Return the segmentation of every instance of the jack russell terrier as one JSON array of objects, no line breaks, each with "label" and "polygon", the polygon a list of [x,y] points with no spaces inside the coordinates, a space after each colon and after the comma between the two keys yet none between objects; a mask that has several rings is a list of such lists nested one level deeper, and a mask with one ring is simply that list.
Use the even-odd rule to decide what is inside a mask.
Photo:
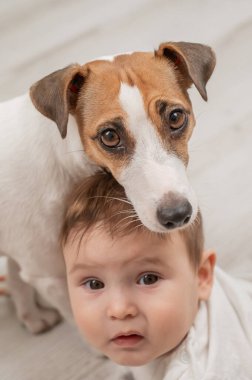
[{"label": "jack russell terrier", "polygon": [[206,84],[212,73],[215,65],[215,56],[210,47],[200,44],[180,42],[176,43],[161,43],[155,52],[137,52],[102,58],[82,65],[74,64],[50,74],[33,85],[29,93],[0,105],[1,145],[0,156],[0,252],[8,257],[9,286],[19,318],[31,332],[36,333],[46,330],[58,322],[59,314],[54,310],[39,306],[35,300],[35,291],[41,298],[40,305],[46,301],[64,316],[71,319],[66,287],[64,265],[59,242],[59,237],[64,211],[65,198],[79,180],[101,169],[109,171],[124,188],[142,223],[155,232],[165,232],[175,228],[181,228],[193,222],[197,213],[197,201],[186,175],[188,152],[187,145],[195,124],[191,103],[187,91],[191,84],[195,85],[203,99],[207,101]]}]

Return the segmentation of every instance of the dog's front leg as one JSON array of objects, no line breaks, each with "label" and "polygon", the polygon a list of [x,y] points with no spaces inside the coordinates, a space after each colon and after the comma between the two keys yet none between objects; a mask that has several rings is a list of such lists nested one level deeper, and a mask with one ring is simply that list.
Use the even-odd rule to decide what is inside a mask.
[{"label": "dog's front leg", "polygon": [[55,310],[51,309],[40,308],[36,302],[36,293],[34,288],[29,284],[23,281],[20,277],[20,269],[17,263],[13,259],[8,258],[8,265],[7,263],[8,272],[7,281],[9,290],[15,306],[18,317],[21,322],[30,332],[35,334],[43,332],[51,328],[60,321],[60,317],[59,313]]},{"label": "dog's front leg", "polygon": [[71,309],[67,286],[66,276],[59,277],[57,276],[48,276],[46,277],[38,277],[30,278],[29,282],[33,284],[34,287],[42,298],[51,305],[58,310],[63,317],[65,319],[69,322],[73,324],[74,323],[73,316]]}]

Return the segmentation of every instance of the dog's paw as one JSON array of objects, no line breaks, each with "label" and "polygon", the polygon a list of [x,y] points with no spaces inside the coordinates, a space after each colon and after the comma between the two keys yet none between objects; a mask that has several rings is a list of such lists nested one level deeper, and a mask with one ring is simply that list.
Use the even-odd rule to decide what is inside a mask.
[{"label": "dog's paw", "polygon": [[31,311],[29,311],[25,312],[18,316],[21,322],[27,329],[29,331],[34,334],[37,334],[45,332],[49,330],[61,321],[61,317],[59,313],[55,310],[51,309],[43,309],[38,308]]}]

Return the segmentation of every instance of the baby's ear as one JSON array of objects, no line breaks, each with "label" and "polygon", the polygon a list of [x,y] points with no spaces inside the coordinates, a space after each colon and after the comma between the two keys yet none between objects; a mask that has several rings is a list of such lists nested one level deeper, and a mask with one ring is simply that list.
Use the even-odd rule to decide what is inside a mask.
[{"label": "baby's ear", "polygon": [[215,265],[216,261],[216,254],[214,251],[210,250],[209,251],[205,251],[203,252],[201,261],[200,265],[198,269],[199,291],[199,300],[207,300],[210,296],[213,284],[214,270]]}]

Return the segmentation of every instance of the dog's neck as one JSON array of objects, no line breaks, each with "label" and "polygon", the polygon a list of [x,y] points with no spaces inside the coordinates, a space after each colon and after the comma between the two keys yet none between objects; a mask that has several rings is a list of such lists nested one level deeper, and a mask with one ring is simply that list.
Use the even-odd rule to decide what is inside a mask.
[{"label": "dog's neck", "polygon": [[[69,114],[68,127],[68,132],[66,138],[62,139],[55,123],[37,111],[32,102],[29,94],[26,94],[16,99],[16,111],[19,116],[17,117],[25,124],[27,124],[27,133],[36,136],[33,140],[44,145],[45,149],[45,138],[47,141],[47,147],[50,151],[50,157],[53,157],[57,163],[57,168],[63,176],[71,178],[75,181],[79,179],[90,175],[96,171],[97,167],[95,164],[91,163],[84,152],[80,138],[77,124],[73,116]],[[23,112],[24,106],[26,110],[25,114],[27,119],[26,120],[22,120],[24,114]],[[22,115],[22,116],[19,115],[19,108]]]},{"label": "dog's neck", "polygon": [[[89,160],[84,151],[83,146],[81,142],[77,124],[74,117],[71,115],[69,115],[68,126],[68,130],[67,135],[65,139],[61,139],[59,132],[58,136],[60,140],[59,146],[60,150],[60,158],[65,160],[62,163],[64,167],[71,176],[76,180],[77,177],[82,178],[90,175],[99,169],[96,165]],[[58,130],[53,122],[56,133]]]}]

